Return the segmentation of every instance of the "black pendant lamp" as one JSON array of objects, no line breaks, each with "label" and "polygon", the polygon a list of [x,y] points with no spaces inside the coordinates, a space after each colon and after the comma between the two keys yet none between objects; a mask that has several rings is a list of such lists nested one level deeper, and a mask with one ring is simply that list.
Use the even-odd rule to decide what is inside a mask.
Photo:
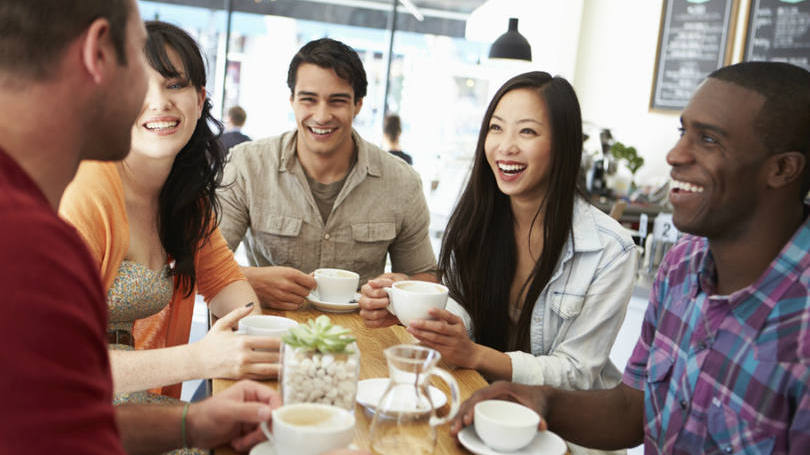
[{"label": "black pendant lamp", "polygon": [[522,60],[531,61],[531,47],[528,41],[518,31],[518,18],[509,18],[509,24],[508,31],[502,35],[492,44],[489,54],[489,58],[515,59]]}]

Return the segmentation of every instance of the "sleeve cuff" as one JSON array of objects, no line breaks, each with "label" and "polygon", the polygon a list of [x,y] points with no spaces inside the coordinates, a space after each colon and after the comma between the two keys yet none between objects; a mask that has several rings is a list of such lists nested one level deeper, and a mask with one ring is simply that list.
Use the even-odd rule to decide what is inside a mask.
[{"label": "sleeve cuff", "polygon": [[512,373],[512,381],[520,384],[537,385],[545,384],[545,380],[542,369],[538,364],[535,356],[525,352],[520,351],[506,352],[511,361]]}]

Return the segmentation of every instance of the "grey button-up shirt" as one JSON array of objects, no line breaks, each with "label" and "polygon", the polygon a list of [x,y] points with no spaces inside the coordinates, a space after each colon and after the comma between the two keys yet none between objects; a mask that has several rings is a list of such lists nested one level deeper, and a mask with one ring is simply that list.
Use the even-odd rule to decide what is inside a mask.
[{"label": "grey button-up shirt", "polygon": [[218,193],[222,208],[221,231],[232,251],[244,239],[249,263],[254,266],[290,266],[307,273],[322,267],[333,267],[351,270],[360,274],[362,283],[384,272],[387,253],[391,256],[392,271],[410,274],[435,271],[436,262],[429,239],[429,214],[418,174],[404,161],[381,150],[352,132],[357,152],[357,160],[337,198],[325,224],[322,218],[296,154],[297,131],[291,131],[278,136],[240,144],[231,150],[223,182],[224,186]]}]

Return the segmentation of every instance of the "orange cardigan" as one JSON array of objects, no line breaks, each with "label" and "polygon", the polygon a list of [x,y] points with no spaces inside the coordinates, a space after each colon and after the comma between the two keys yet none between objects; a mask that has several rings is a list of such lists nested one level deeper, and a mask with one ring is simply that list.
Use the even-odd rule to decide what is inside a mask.
[{"label": "orange cardigan", "polygon": [[[112,285],[129,247],[129,228],[126,211],[123,185],[115,163],[85,161],[80,166],[75,178],[66,189],[59,208],[60,215],[75,226],[87,244],[99,267],[104,287],[107,292]],[[137,349],[152,349],[180,345],[188,343],[196,291],[208,301],[230,283],[245,279],[218,229],[199,248],[195,257],[196,287],[188,298],[178,290],[175,282],[175,292],[169,305],[155,315],[136,321],[133,333]],[[181,383],[152,390],[152,392],[180,398]]]}]

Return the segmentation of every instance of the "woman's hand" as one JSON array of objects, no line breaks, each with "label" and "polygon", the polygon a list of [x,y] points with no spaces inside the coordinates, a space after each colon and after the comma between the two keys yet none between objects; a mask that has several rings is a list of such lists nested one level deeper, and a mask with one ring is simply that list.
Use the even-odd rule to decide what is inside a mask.
[{"label": "woman's hand", "polygon": [[387,273],[370,280],[361,287],[361,297],[358,302],[360,307],[360,315],[365,325],[371,328],[379,328],[394,325],[399,323],[397,317],[390,313],[387,308],[389,304],[388,294],[384,290],[385,287],[389,287],[396,281],[407,280],[408,278],[406,274]]},{"label": "woman's hand", "polygon": [[241,318],[251,313],[252,305],[235,309],[217,321],[203,339],[191,345],[204,378],[259,379],[264,379],[277,376],[279,368],[279,346],[280,342],[278,338],[237,334],[232,331],[237,325]]},{"label": "woman's hand", "polygon": [[477,369],[479,361],[478,345],[470,339],[461,318],[446,310],[431,307],[429,314],[434,320],[423,319],[412,321],[407,330],[424,345],[439,351],[445,360],[459,367]]}]

